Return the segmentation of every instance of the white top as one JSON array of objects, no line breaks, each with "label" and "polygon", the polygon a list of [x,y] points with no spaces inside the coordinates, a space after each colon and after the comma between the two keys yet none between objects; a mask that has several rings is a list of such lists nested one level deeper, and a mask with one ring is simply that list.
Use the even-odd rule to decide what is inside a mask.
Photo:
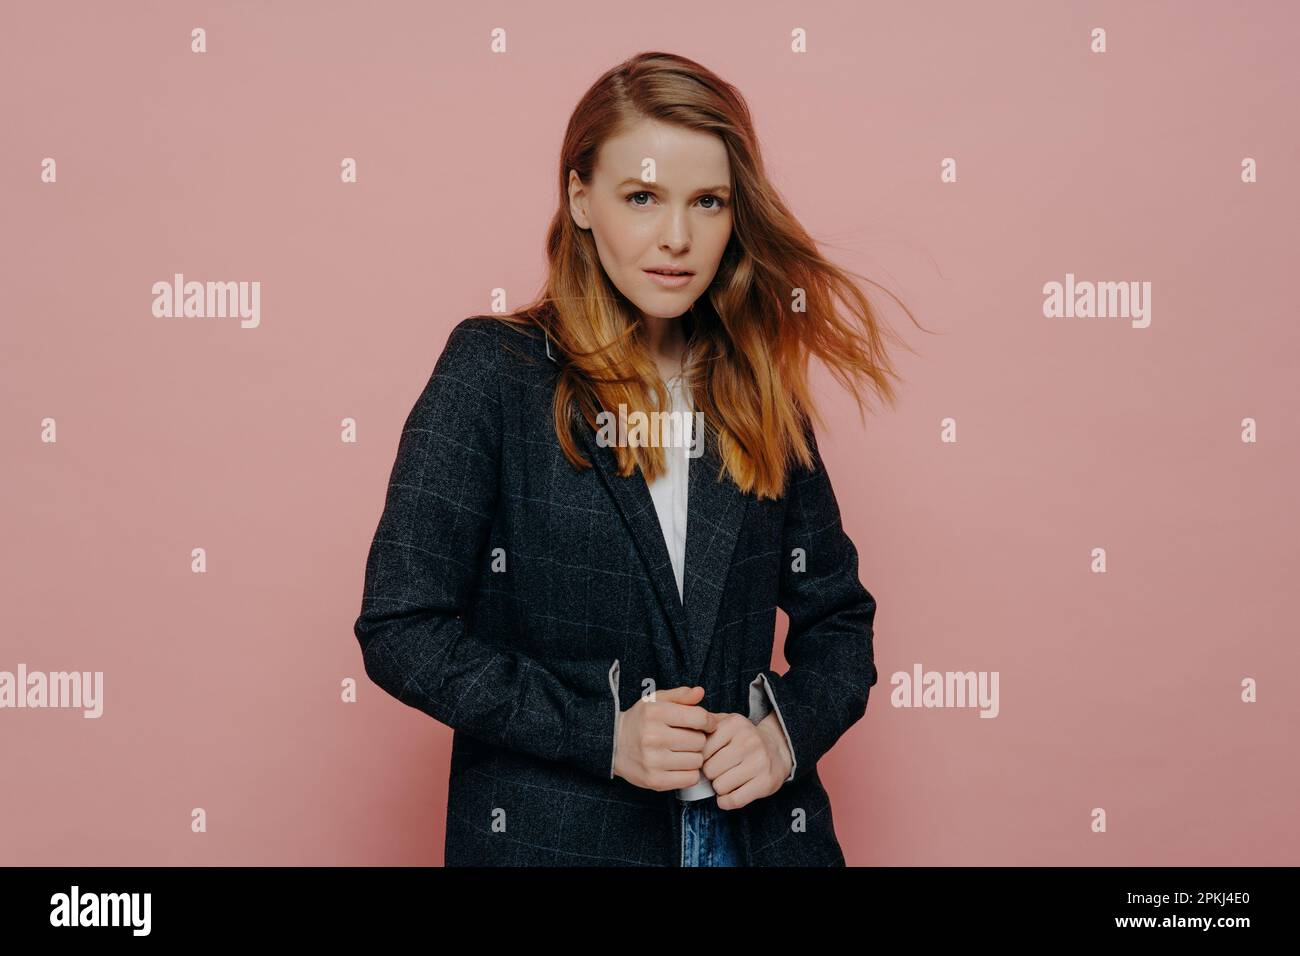
[{"label": "white top", "polygon": [[[680,596],[684,601],[684,573],[688,510],[689,455],[693,417],[688,415],[682,420],[681,444],[662,447],[667,471],[648,484],[674,571]],[[683,376],[680,372],[665,381],[670,397],[670,410],[693,411],[694,406],[684,387]],[[701,770],[698,782],[691,787],[677,789],[678,799],[691,801],[713,796],[716,792]]]},{"label": "white top", "polygon": [[[686,541],[690,435],[686,441],[666,457],[667,473],[648,485],[673,565],[679,592],[684,602],[684,569]],[[797,764],[794,746],[766,675],[760,671],[750,683],[748,706],[750,721],[757,724],[773,711],[777,714],[792,765],[785,782],[793,781]],[[698,782],[690,787],[678,789],[677,794],[681,800],[697,800],[715,794],[709,780],[701,772]],[[615,682],[620,662],[615,660],[611,669],[611,688],[615,704],[615,725],[611,753],[611,779],[617,751],[619,723],[623,712],[618,709],[618,698]],[[683,394],[681,373],[666,381],[673,406],[694,410],[690,396]],[[550,351],[550,343],[547,335],[547,356],[556,361]]]},{"label": "white top", "polygon": [[[667,471],[648,484],[672,563],[680,597],[684,598],[684,570],[688,509],[689,441],[690,435],[687,431],[682,446],[666,445],[663,450]],[[682,375],[678,374],[665,381],[670,397],[670,410],[693,410],[693,406],[683,387]],[[689,415],[682,422],[688,430],[693,423]]]}]

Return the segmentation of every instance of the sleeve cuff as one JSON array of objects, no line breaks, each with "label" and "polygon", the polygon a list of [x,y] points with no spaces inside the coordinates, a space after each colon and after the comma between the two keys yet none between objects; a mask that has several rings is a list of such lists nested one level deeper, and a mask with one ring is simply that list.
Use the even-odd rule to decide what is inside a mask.
[{"label": "sleeve cuff", "polygon": [[789,782],[794,779],[796,763],[794,746],[770,685],[764,673],[759,672],[749,686],[749,718],[752,723],[757,724],[774,710],[776,713],[786,741],[792,764],[790,772],[783,782]]},{"label": "sleeve cuff", "polygon": [[620,662],[615,660],[609,672],[609,684],[613,699],[614,715],[614,722],[613,743],[611,752],[610,773],[610,780],[615,778],[614,767],[616,759],[621,713],[619,693],[620,671]]}]

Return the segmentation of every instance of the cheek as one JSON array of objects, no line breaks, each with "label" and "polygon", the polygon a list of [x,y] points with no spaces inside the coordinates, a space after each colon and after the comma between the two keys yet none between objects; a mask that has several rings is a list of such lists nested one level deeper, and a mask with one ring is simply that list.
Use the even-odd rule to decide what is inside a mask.
[{"label": "cheek", "polygon": [[727,247],[731,232],[729,227],[709,236],[707,251],[708,270],[710,278],[715,274]]},{"label": "cheek", "polygon": [[593,231],[598,249],[607,269],[626,269],[640,261],[644,255],[644,227],[628,221],[614,213],[597,222],[593,219]]},{"label": "cheek", "polygon": [[719,262],[724,254],[732,233],[731,218],[727,217],[725,221],[714,224],[717,228],[709,234],[709,249],[713,261]]}]

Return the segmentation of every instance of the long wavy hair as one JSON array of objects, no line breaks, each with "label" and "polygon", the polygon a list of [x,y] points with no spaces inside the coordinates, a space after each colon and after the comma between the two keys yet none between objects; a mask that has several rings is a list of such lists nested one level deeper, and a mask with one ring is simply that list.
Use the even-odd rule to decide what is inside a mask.
[{"label": "long wavy hair", "polygon": [[[630,409],[664,408],[668,396],[650,351],[640,313],[605,275],[592,235],[574,223],[569,209],[569,169],[589,185],[601,143],[646,118],[718,135],[727,150],[732,178],[733,230],[713,282],[682,317],[691,360],[683,371],[683,383],[717,443],[724,469],[741,490],[763,499],[782,496],[791,462],[812,465],[809,435],[813,420],[825,424],[809,392],[809,359],[815,355],[854,396],[863,415],[863,390],[872,389],[892,406],[896,397],[889,379],[897,377],[884,347],[885,330],[868,300],[849,276],[867,280],[826,260],[767,179],[748,107],[738,91],[706,68],[684,56],[645,51],[601,75],[577,104],[564,136],[559,165],[559,203],[547,234],[548,276],[534,301],[499,320],[541,328],[560,367],[554,398],[554,423],[563,454],[577,468],[588,467],[570,430],[579,415],[594,430],[598,413],[624,405]],[[649,482],[666,468],[658,445],[616,444],[620,475],[629,476],[638,465]],[[834,303],[842,301],[851,320],[841,318]]]}]

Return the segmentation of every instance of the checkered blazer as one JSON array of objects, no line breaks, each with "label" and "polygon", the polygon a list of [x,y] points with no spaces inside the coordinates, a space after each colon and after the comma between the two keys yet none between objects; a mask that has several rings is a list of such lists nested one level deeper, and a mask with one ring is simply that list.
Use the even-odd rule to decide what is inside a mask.
[{"label": "checkered blazer", "polygon": [[[813,437],[814,467],[794,474],[782,499],[760,501],[719,474],[716,435],[707,423],[703,456],[690,459],[684,603],[678,592],[665,541],[643,472],[619,478],[615,454],[575,415],[575,438],[594,467],[577,471],[562,455],[551,416],[559,350],[542,332],[475,315],[457,324],[404,425],[383,508],[367,559],[361,611],[354,628],[368,677],[388,694],[453,728],[445,849],[445,865],[679,866],[683,809],[675,794],[639,788],[612,774],[616,714],[634,705],[645,689],[700,685],[710,711],[746,713],[756,723],[774,705],[794,758],[794,770],[776,793],[734,810],[748,866],[844,866],[828,796],[817,774],[816,763],[864,713],[876,674],[873,655],[874,599],[858,580],[858,552],[842,528],[837,503]],[[789,615],[785,674],[770,670],[777,606]]]}]

